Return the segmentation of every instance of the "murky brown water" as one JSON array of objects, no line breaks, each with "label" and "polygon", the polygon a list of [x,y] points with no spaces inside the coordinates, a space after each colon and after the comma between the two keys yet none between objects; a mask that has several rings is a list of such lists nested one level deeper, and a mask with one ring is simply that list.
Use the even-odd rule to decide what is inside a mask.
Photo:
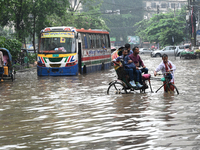
[{"label": "murky brown water", "polygon": [[[180,95],[163,94],[163,89],[156,93],[151,93],[149,89],[146,94],[141,94],[137,91],[132,94],[111,96],[106,94],[108,83],[116,78],[115,73],[113,69],[102,72],[89,74],[82,76],[60,77],[37,77],[35,69],[28,72],[18,72],[14,82],[6,81],[0,84],[0,149],[10,150],[17,149],[72,150],[96,149],[101,150],[126,150],[130,149],[139,150],[147,149],[152,150],[195,150],[200,149],[200,85],[200,60],[182,60],[171,58],[177,68],[175,75],[175,83],[179,90]],[[145,64],[149,69],[149,73],[153,74],[154,68],[161,62],[161,58],[151,58],[147,56],[142,56]],[[155,92],[161,85],[161,81],[152,80],[152,87]]]}]

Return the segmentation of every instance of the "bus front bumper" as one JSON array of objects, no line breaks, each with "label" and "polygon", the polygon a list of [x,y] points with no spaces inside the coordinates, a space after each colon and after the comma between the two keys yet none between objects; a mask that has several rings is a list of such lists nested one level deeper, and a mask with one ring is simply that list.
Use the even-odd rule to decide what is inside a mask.
[{"label": "bus front bumper", "polygon": [[37,66],[37,72],[38,76],[55,76],[70,75],[78,75],[78,65],[76,65],[74,66],[67,67],[53,68],[43,67]]}]

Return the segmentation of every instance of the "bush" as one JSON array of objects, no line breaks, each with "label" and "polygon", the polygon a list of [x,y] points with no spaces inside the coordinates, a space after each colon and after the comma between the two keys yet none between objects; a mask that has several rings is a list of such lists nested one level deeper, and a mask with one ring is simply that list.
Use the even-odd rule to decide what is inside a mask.
[{"label": "bush", "polygon": [[1,48],[5,48],[9,50],[12,56],[13,61],[17,59],[18,58],[18,54],[19,54],[21,50],[22,44],[21,42],[15,39],[7,39],[4,37],[0,37],[0,46]]},{"label": "bush", "polygon": [[37,53],[28,53],[29,57],[28,55],[29,61],[30,62],[28,63],[33,64],[36,60]]}]

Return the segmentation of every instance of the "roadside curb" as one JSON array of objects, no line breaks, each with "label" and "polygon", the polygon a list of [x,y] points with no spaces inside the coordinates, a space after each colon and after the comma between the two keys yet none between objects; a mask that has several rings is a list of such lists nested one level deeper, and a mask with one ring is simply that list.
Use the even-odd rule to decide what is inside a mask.
[{"label": "roadside curb", "polygon": [[27,68],[20,70],[15,71],[17,72],[25,72],[33,70],[37,68],[38,67],[32,67],[31,68]]}]

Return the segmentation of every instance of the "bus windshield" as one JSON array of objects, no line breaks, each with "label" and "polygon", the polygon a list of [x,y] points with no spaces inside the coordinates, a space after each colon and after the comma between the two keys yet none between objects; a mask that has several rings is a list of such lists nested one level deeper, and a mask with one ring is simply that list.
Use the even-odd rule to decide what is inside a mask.
[{"label": "bus windshield", "polygon": [[59,54],[62,53],[60,54],[71,53],[75,53],[75,38],[69,37],[43,37],[45,36],[41,37],[39,44],[38,53],[55,53]]}]

